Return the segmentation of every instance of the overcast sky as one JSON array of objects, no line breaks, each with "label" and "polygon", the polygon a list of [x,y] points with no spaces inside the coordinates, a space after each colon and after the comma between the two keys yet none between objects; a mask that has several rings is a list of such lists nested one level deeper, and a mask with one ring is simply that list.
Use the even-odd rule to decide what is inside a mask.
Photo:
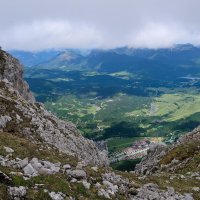
[{"label": "overcast sky", "polygon": [[151,48],[168,47],[178,43],[191,43],[196,45],[200,45],[200,0],[0,0],[0,45],[5,49],[40,50],[51,48],[110,48],[128,45],[131,47],[146,47]]}]

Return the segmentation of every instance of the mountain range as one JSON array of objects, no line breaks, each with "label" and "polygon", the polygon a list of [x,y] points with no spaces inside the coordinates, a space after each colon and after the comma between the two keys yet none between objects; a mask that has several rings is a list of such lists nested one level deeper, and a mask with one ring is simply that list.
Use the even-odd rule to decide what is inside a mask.
[{"label": "mountain range", "polygon": [[126,47],[106,50],[99,50],[97,49],[89,51],[86,53],[80,50],[71,49],[61,50],[53,50],[37,52],[11,51],[9,52],[19,59],[25,66],[29,67],[46,69],[50,69],[55,68],[55,69],[76,70],[85,70],[101,72],[106,72],[113,73],[123,71],[133,72],[139,76],[150,79],[159,79],[162,75],[162,79],[170,80],[175,79],[182,77],[198,77],[200,74],[200,48],[194,46],[190,44],[185,44],[183,45],[176,45],[172,48],[156,49],[135,49]]}]

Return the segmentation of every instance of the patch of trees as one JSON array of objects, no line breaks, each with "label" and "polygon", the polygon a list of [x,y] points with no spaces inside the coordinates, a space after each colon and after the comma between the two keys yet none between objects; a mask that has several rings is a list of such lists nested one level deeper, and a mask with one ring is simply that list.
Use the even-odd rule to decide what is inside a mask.
[{"label": "patch of trees", "polygon": [[113,137],[136,137],[140,136],[140,133],[143,132],[143,129],[141,128],[136,124],[131,123],[127,122],[123,122],[125,121],[118,123],[114,124],[110,127],[106,129],[105,130],[103,136],[104,140],[105,139]]}]

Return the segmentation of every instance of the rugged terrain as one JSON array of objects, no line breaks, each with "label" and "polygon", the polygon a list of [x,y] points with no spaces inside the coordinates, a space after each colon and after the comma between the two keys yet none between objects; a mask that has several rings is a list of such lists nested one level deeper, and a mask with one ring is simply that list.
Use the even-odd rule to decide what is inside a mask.
[{"label": "rugged terrain", "polygon": [[107,152],[98,150],[94,142],[84,138],[79,132],[73,124],[60,120],[44,108],[42,104],[36,102],[27,85],[23,78],[23,71],[22,67],[17,60],[2,50],[0,52],[0,199],[51,199],[55,200],[70,199],[128,199],[132,200],[155,199],[177,199],[185,200],[200,199],[200,148],[200,143],[199,128],[178,140],[177,143],[169,147],[163,144],[152,145],[146,158],[136,167],[136,171],[131,173],[113,171],[108,165]]},{"label": "rugged terrain", "polygon": [[87,140],[80,135],[78,131],[73,124],[69,123],[59,120],[53,115],[45,110],[42,105],[34,102],[34,98],[29,91],[27,83],[22,80],[22,67],[17,60],[11,57],[5,52],[1,52],[1,58],[2,62],[1,67],[1,97],[0,95],[1,109],[2,113],[0,127],[2,131],[9,132],[14,132],[25,136],[32,139],[34,141],[43,140],[49,144],[51,144],[58,148],[62,152],[77,156],[81,159],[83,159],[88,163],[102,165],[107,165],[106,154],[105,152],[100,152],[92,141]]}]

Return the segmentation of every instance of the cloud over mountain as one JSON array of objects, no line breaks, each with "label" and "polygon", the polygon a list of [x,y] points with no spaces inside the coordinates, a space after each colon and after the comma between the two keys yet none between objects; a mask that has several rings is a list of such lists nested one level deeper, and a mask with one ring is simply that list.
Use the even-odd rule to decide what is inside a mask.
[{"label": "cloud over mountain", "polygon": [[200,15],[199,11],[200,3],[198,0],[166,0],[162,1],[158,0],[118,0],[120,1],[112,0],[83,0],[55,0],[49,1],[45,0],[41,1],[37,0],[30,2],[31,1],[20,0],[13,2],[0,0],[1,6],[1,15],[5,17],[0,17],[0,44],[7,49],[16,49],[35,50],[49,48],[96,48],[94,47],[107,48],[126,45],[137,47],[147,47],[151,48],[168,47],[176,43],[191,43],[196,45],[200,45],[200,25],[199,21]]}]

